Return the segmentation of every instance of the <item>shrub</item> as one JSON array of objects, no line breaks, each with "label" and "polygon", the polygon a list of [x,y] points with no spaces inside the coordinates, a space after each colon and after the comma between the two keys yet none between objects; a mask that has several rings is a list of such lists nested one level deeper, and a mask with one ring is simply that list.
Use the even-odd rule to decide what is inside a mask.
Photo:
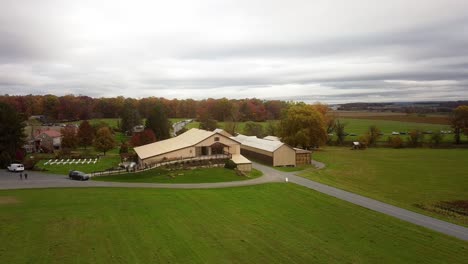
[{"label": "shrub", "polygon": [[401,137],[399,136],[392,136],[388,137],[388,142],[391,147],[396,148],[402,148],[403,146],[403,141]]},{"label": "shrub", "polygon": [[224,168],[229,169],[235,169],[237,168],[237,164],[235,163],[233,162],[235,161],[229,160],[227,161],[226,162],[224,166]]},{"label": "shrub", "polygon": [[409,136],[408,141],[409,145],[414,146],[412,147],[417,147],[421,145],[422,141],[423,141],[424,135],[420,130],[416,129],[415,130],[411,130],[408,134]]}]

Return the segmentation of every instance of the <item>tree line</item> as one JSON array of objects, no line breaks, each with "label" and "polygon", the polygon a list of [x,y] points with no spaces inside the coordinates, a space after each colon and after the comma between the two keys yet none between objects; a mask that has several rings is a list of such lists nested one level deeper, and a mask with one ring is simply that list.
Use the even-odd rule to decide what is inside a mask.
[{"label": "tree line", "polygon": [[131,106],[131,108],[136,110],[139,116],[146,118],[150,115],[155,105],[162,104],[169,118],[192,118],[213,119],[221,122],[230,120],[237,121],[254,121],[259,122],[274,119],[279,119],[283,110],[290,104],[290,102],[275,100],[262,100],[254,98],[250,99],[226,99],[228,98],[214,99],[211,98],[202,100],[184,99],[169,99],[154,97],[150,97],[139,99],[122,97],[100,98],[94,98],[86,96],[78,96],[72,95],[58,96],[50,95],[36,95],[14,96],[6,95],[0,96],[0,102],[3,102],[11,106],[27,118],[33,115],[44,115],[50,122],[59,121],[64,121],[85,120],[95,118],[120,118],[124,113],[126,106]]}]

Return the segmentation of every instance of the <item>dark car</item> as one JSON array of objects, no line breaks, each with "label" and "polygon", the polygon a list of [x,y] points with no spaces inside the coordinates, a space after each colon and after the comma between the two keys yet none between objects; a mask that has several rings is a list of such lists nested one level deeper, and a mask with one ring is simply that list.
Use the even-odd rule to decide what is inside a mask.
[{"label": "dark car", "polygon": [[69,174],[69,178],[73,180],[80,180],[82,181],[89,180],[89,175],[86,174],[82,172],[78,171],[70,171]]}]

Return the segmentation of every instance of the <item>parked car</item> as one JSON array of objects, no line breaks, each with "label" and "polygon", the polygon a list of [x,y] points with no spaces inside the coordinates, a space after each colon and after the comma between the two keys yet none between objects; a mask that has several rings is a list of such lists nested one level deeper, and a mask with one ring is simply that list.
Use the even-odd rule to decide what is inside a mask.
[{"label": "parked car", "polygon": [[90,176],[84,173],[85,172],[77,171],[70,171],[69,174],[69,178],[73,180],[80,180],[82,181],[89,180]]},{"label": "parked car", "polygon": [[14,164],[9,164],[11,165],[7,167],[8,170],[14,172],[23,172],[24,170],[24,165],[22,164],[16,163],[12,163]]}]

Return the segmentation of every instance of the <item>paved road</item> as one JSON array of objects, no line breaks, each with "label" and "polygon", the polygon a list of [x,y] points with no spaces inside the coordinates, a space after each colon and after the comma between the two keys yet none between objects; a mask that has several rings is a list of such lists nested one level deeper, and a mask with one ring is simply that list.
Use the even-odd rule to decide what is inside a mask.
[{"label": "paved road", "polygon": [[235,182],[188,184],[127,183],[88,181],[82,182],[69,180],[68,177],[34,172],[28,172],[29,175],[28,180],[19,180],[19,174],[4,171],[0,172],[0,189],[50,188],[59,187],[114,187],[137,188],[178,188],[182,189],[205,188],[220,188],[242,186],[261,184],[271,182],[285,182],[286,177],[291,182],[349,202],[366,208],[392,216],[408,222],[428,228],[463,240],[468,241],[468,228],[463,227],[410,211],[365,197],[300,177],[294,175],[296,172],[282,172],[269,167],[254,163],[254,167],[264,172],[263,176],[255,179]]},{"label": "paved road", "polygon": [[427,216],[404,209],[391,205],[372,199],[356,194],[339,189],[304,178],[294,175],[296,173],[283,173],[271,168],[257,164],[254,164],[256,168],[263,171],[266,174],[272,174],[283,179],[288,178],[288,181],[317,191],[366,208],[392,216],[408,222],[434,230],[463,240],[468,241],[468,228],[440,220]]},{"label": "paved road", "polygon": [[169,184],[147,183],[130,183],[116,182],[86,181],[76,181],[68,179],[68,177],[64,176],[28,171],[28,180],[20,180],[19,173],[13,173],[5,171],[0,171],[0,189],[18,189],[41,188],[81,187],[115,187],[138,188],[178,188],[183,189],[206,188],[219,188],[254,185],[272,182],[280,182],[284,180],[281,178],[266,174],[258,178],[250,180],[229,182],[211,183],[187,184]]}]

